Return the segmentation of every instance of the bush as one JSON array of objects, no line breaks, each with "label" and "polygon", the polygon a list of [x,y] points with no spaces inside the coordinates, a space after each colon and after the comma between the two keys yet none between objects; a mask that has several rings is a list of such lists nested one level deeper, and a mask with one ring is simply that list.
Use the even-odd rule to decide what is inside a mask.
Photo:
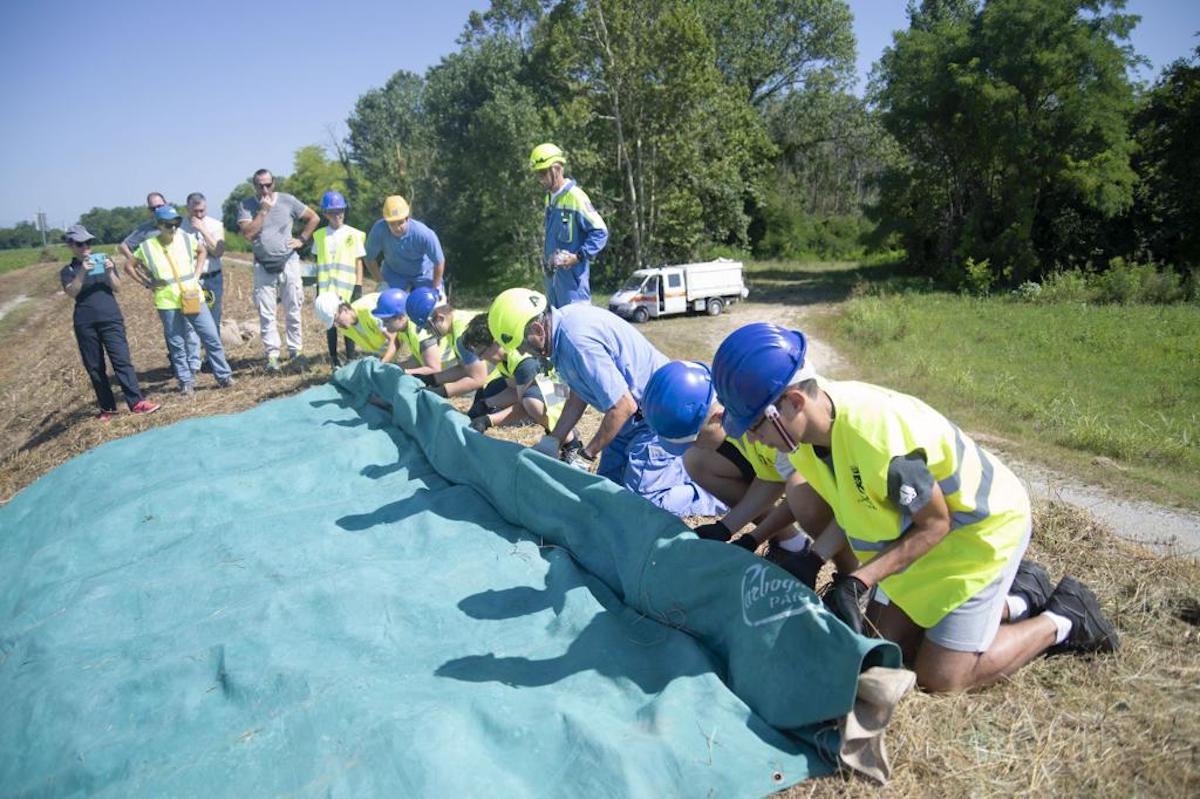
[{"label": "bush", "polygon": [[1038,295],[1038,301],[1045,303],[1066,302],[1088,302],[1091,298],[1087,277],[1077,268],[1052,272],[1043,282],[1041,291]]},{"label": "bush", "polygon": [[976,262],[973,257],[968,257],[964,265],[964,273],[961,279],[960,288],[967,293],[977,296],[987,296],[996,281],[996,276],[991,270],[989,258]]}]

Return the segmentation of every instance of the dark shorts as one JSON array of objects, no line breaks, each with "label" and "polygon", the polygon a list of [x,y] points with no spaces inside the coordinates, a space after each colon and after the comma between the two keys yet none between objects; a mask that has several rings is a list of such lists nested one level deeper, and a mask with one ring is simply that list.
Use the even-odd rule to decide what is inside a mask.
[{"label": "dark shorts", "polygon": [[724,457],[732,463],[738,470],[745,481],[749,483],[755,479],[756,475],[752,465],[736,447],[729,440],[724,440],[718,448],[716,452]]}]

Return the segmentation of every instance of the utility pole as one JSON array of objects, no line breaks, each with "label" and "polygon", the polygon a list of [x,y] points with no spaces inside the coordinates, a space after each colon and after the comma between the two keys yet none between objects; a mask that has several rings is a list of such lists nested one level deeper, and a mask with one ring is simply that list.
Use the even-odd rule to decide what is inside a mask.
[{"label": "utility pole", "polygon": [[43,249],[47,248],[47,221],[45,212],[39,210],[37,213],[37,226],[41,233],[42,239]]}]

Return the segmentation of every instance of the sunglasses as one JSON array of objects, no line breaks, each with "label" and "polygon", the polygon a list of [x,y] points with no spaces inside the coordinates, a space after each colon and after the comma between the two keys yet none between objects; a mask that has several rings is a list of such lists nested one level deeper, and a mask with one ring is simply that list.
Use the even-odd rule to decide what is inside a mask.
[{"label": "sunglasses", "polygon": [[255,182],[254,184],[256,188],[263,189],[268,189],[274,186],[274,181],[269,182]]},{"label": "sunglasses", "polygon": [[69,245],[73,247],[82,248],[91,246],[91,241],[82,242],[72,241],[68,241]]},{"label": "sunglasses", "polygon": [[163,221],[156,223],[158,228],[165,229],[175,229],[181,226],[179,222],[167,222]]}]

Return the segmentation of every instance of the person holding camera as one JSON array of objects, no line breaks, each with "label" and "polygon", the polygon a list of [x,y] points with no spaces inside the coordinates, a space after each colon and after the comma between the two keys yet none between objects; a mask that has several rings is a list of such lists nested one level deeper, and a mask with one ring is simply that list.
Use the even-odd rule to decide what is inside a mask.
[{"label": "person holding camera", "polygon": [[102,253],[93,253],[90,247],[95,238],[82,224],[73,224],[67,230],[63,238],[72,251],[72,260],[59,271],[64,293],[74,300],[73,325],[82,360],[100,407],[99,420],[107,423],[118,411],[105,363],[105,352],[121,387],[126,403],[132,413],[145,414],[158,410],[160,406],[144,399],[131,359],[122,314],[114,294],[120,290],[121,280],[112,259]]}]

